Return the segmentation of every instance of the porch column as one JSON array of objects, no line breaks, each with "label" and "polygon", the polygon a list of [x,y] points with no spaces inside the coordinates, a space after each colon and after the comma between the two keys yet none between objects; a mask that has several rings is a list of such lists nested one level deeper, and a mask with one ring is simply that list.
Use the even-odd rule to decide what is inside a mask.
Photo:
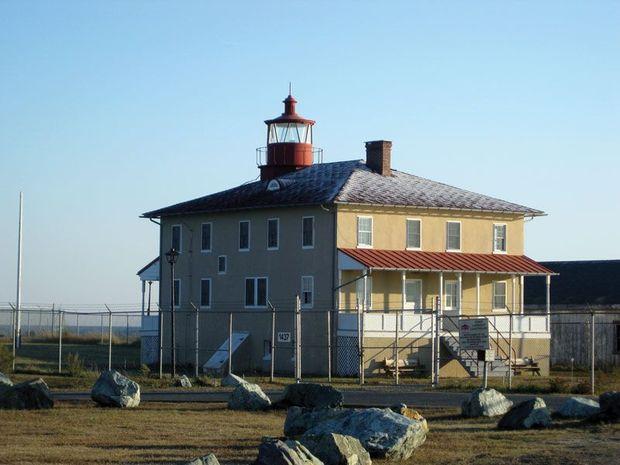
[{"label": "porch column", "polygon": [[521,275],[520,278],[520,313],[523,314],[524,314],[524,275]]},{"label": "porch column", "polygon": [[[439,291],[440,311],[440,315],[444,314],[443,313],[444,302],[443,291],[443,272],[439,272]],[[443,319],[440,319],[440,324],[437,329],[439,331],[443,326]]]},{"label": "porch column", "polygon": [[406,271],[402,271],[401,273],[402,287],[402,304],[401,308],[404,310],[406,306]]},{"label": "porch column", "polygon": [[460,273],[457,273],[458,285],[458,315],[460,316],[462,312],[462,273],[458,272]]},{"label": "porch column", "polygon": [[145,281],[143,280],[141,280],[141,293],[142,297],[141,302],[141,313],[143,317],[145,314]]},{"label": "porch column", "polygon": [[480,273],[476,273],[476,309],[477,315],[480,315]]},{"label": "porch column", "polygon": [[516,283],[516,279],[515,275],[512,275],[511,279],[512,289],[512,303],[510,313],[513,314],[517,312],[515,312],[516,304],[516,288],[515,290]]},{"label": "porch column", "polygon": [[546,275],[546,313],[547,317],[546,326],[546,330],[549,331],[550,323],[550,289],[551,275],[547,274],[549,275]]}]

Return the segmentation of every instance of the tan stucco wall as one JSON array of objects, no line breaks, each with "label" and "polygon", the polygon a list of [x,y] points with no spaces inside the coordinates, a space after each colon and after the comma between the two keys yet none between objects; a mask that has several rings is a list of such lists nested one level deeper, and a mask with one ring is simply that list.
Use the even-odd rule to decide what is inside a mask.
[{"label": "tan stucco wall", "polygon": [[[372,309],[395,309],[402,308],[402,273],[398,271],[373,271],[372,276]],[[501,314],[505,312],[492,309],[493,281],[507,281],[506,298],[507,308],[514,309],[513,313],[520,313],[521,309],[520,298],[520,282],[519,277],[515,277],[515,305],[512,304],[512,297],[513,281],[511,275],[487,274],[480,274],[480,314]],[[424,308],[433,308],[435,300],[439,293],[439,273],[432,272],[424,273],[406,272],[406,279],[417,279],[422,280],[422,299]],[[462,314],[476,314],[477,310],[476,299],[476,276],[472,273],[462,273]],[[350,284],[343,287],[340,294],[341,309],[354,309],[356,304],[356,284]],[[346,283],[361,275],[361,271],[342,271],[342,282]],[[458,279],[456,273],[444,273],[444,281]]]},{"label": "tan stucco wall", "polygon": [[427,209],[339,205],[337,218],[338,226],[337,247],[342,248],[357,248],[357,216],[371,216],[373,220],[373,248],[379,249],[402,250],[406,248],[406,218],[421,219],[421,250],[441,252],[446,251],[446,221],[461,221],[461,251],[467,253],[493,253],[493,223],[503,223],[507,224],[507,253],[519,255],[524,254],[524,222],[522,216],[494,213],[482,213],[463,211],[433,210]]}]

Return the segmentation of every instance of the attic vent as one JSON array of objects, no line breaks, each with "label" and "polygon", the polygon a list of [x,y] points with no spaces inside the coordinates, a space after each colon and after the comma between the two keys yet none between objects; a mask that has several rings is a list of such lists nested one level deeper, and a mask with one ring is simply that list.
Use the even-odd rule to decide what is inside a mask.
[{"label": "attic vent", "polygon": [[281,187],[280,184],[277,179],[274,179],[270,180],[267,186],[267,191],[273,192],[271,191],[276,191],[280,190]]}]

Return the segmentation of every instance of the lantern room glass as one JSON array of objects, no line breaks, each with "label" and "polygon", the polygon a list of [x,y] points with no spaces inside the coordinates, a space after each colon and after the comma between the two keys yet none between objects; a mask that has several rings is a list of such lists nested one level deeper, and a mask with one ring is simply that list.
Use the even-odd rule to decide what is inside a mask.
[{"label": "lantern room glass", "polygon": [[303,143],[312,144],[312,129],[311,124],[305,123],[273,123],[269,125],[268,134],[268,143]]}]

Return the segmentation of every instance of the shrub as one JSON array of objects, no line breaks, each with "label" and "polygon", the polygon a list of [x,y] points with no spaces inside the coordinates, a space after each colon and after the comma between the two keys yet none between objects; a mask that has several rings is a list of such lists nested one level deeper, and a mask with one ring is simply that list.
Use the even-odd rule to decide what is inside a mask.
[{"label": "shrub", "polygon": [[139,369],[139,374],[143,377],[147,377],[150,375],[151,371],[151,370],[147,364],[142,364]]},{"label": "shrub", "polygon": [[570,381],[565,378],[558,377],[554,377],[549,380],[549,386],[551,392],[566,393],[570,393]]},{"label": "shrub", "polygon": [[68,372],[71,376],[78,377],[82,377],[85,373],[84,362],[77,353],[69,353],[67,357],[66,363]]},{"label": "shrub", "polygon": [[12,371],[13,360],[13,356],[11,350],[4,345],[0,345],[0,371],[4,373]]}]

